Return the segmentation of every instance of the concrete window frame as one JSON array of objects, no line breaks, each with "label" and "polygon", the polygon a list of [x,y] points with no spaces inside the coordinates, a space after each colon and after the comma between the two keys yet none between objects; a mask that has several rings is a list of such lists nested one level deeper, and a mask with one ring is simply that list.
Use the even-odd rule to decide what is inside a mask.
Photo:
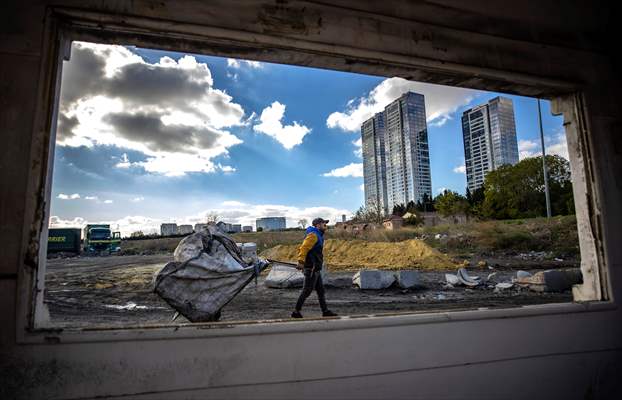
[{"label": "concrete window frame", "polygon": [[[177,23],[140,17],[126,16],[68,8],[49,8],[46,15],[40,80],[32,142],[26,213],[30,228],[22,239],[23,264],[18,273],[18,292],[31,294],[18,296],[16,334],[19,343],[67,343],[230,336],[240,336],[283,332],[324,331],[505,318],[524,318],[533,316],[601,311],[617,308],[612,301],[604,248],[602,218],[600,214],[598,182],[590,150],[589,117],[581,90],[581,83],[396,54],[379,52],[337,45],[329,46],[311,41],[187,23]],[[143,47],[324,68],[386,76],[399,76],[420,81],[506,92],[551,99],[554,114],[563,114],[572,172],[576,213],[580,241],[581,265],[584,283],[573,288],[574,302],[528,306],[506,309],[421,313],[401,313],[372,316],[343,317],[336,320],[285,321],[193,324],[140,327],[135,326],[103,328],[55,328],[46,325],[47,317],[43,301],[46,252],[47,229],[49,214],[55,135],[62,63],[74,40],[88,41],[106,44],[131,44]]]}]

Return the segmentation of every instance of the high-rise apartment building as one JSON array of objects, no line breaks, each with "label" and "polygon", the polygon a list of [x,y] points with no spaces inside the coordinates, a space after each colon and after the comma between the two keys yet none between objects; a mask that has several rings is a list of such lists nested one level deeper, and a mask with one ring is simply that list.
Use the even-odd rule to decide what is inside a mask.
[{"label": "high-rise apartment building", "polygon": [[515,122],[512,99],[497,96],[486,103],[472,108],[463,112],[462,119],[462,124],[467,184],[468,189],[472,192],[482,185],[486,174],[504,164],[515,164],[519,161]]},{"label": "high-rise apartment building", "polygon": [[408,92],[385,107],[384,111],[365,121],[361,127],[363,149],[364,183],[366,205],[381,204],[385,214],[390,213],[396,204],[406,204],[410,201],[422,201],[424,194],[432,196],[429,153],[424,95]]},{"label": "high-rise apartment building", "polygon": [[384,143],[384,120],[383,113],[377,113],[374,117],[364,122],[361,127],[364,180],[365,203],[367,207],[379,207],[386,215],[388,205],[387,201],[386,178],[385,146]]}]

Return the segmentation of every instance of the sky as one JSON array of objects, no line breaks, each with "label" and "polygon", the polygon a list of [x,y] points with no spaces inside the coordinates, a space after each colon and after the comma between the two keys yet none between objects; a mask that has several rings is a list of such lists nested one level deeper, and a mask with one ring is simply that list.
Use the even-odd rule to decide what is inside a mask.
[{"label": "sky", "polygon": [[[436,195],[447,188],[464,194],[466,185],[460,118],[463,111],[501,94],[374,76],[319,69],[129,47],[74,42],[70,60],[63,65],[53,176],[50,227],[80,227],[87,223],[109,223],[125,236],[135,231],[158,232],[162,222],[203,223],[207,215],[216,214],[225,222],[254,226],[256,217],[286,215],[289,228],[319,216],[335,221],[343,215],[350,216],[363,204],[360,124],[408,90],[425,95],[433,190]],[[520,159],[539,154],[540,148],[536,99],[504,94],[513,100]],[[549,101],[541,102],[547,153],[568,157],[562,117],[551,116]]]}]

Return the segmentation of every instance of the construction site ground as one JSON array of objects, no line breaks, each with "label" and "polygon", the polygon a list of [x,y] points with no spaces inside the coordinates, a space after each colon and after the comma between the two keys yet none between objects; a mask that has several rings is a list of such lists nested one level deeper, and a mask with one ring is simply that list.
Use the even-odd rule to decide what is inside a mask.
[{"label": "construction site ground", "polygon": [[[169,324],[175,311],[153,292],[153,278],[162,267],[174,258],[170,254],[54,258],[47,261],[45,292],[45,302],[50,313],[51,324],[59,327],[132,326],[150,324]],[[569,291],[562,293],[540,293],[517,287],[498,292],[487,286],[472,289],[461,287],[445,288],[445,273],[456,270],[421,270],[423,289],[405,290],[395,287],[383,290],[361,290],[351,286],[339,287],[327,287],[327,298],[330,309],[343,316],[388,314],[395,313],[517,307],[532,304],[571,302],[573,297]],[[289,317],[301,289],[272,289],[265,286],[266,271],[259,277],[257,286],[253,281],[222,310],[221,322],[284,319]],[[509,282],[519,269],[534,273],[543,269],[578,266],[578,262],[531,260],[520,257],[487,258],[487,265],[483,268],[469,268],[469,274],[486,278],[490,273],[497,272],[493,282]],[[321,313],[315,293],[310,296],[303,310],[304,317],[319,317]],[[330,276],[352,277],[353,271],[329,272]],[[189,322],[180,316],[174,323]],[[479,261],[472,259],[472,265]]]}]

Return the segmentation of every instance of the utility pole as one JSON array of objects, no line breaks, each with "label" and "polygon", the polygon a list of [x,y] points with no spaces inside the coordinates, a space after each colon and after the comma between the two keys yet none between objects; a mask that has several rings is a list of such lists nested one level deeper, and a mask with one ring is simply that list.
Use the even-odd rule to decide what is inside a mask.
[{"label": "utility pole", "polygon": [[542,153],[543,174],[545,191],[546,204],[547,218],[551,218],[551,209],[549,188],[548,179],[548,173],[546,163],[546,156],[543,129],[541,111],[540,99],[538,97],[537,101],[538,109],[538,117],[540,133]]}]

